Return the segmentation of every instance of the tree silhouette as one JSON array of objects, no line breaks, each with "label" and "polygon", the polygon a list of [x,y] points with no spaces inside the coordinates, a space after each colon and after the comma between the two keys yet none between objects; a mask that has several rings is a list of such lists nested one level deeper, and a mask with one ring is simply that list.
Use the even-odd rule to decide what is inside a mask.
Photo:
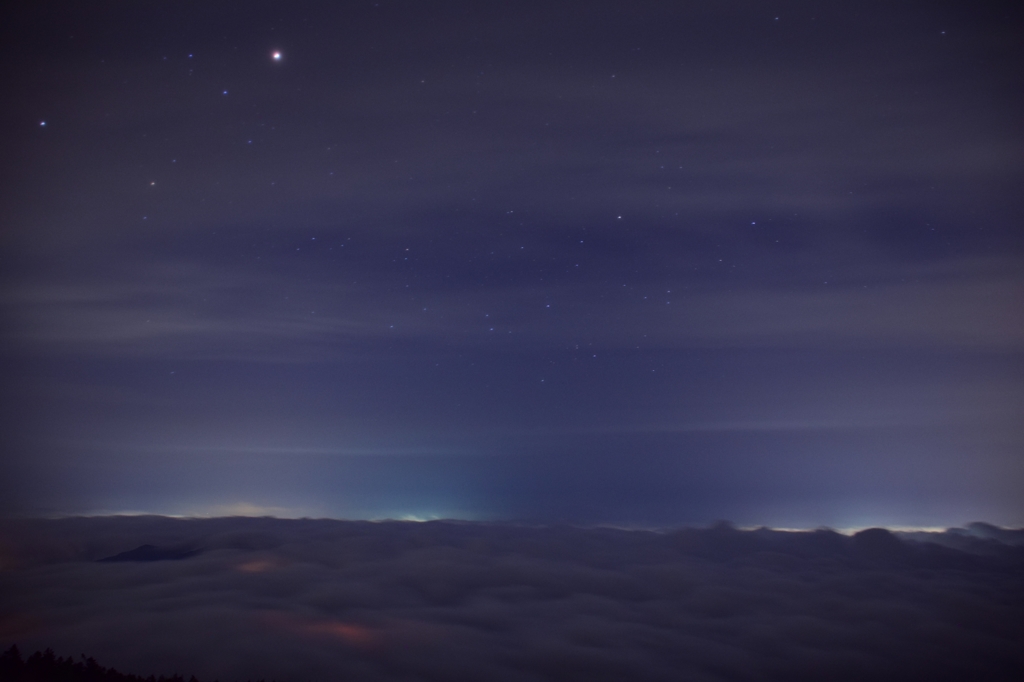
[{"label": "tree silhouette", "polygon": [[133,674],[124,674],[112,668],[105,668],[99,665],[94,658],[81,655],[80,660],[76,661],[70,656],[66,658],[57,657],[51,649],[35,653],[23,660],[19,648],[15,645],[0,655],[0,682],[200,682],[194,675],[187,679],[178,674],[168,677],[162,675],[158,677],[152,675],[145,677]]}]

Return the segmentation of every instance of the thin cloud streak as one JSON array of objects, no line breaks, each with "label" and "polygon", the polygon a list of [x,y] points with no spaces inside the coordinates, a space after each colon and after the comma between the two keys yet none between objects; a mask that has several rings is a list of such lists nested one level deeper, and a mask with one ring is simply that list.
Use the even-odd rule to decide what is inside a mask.
[{"label": "thin cloud streak", "polygon": [[[822,280],[816,291],[754,288],[726,292],[691,292],[689,284],[662,284],[666,289],[592,285],[535,287],[526,284],[480,292],[426,292],[414,303],[377,296],[358,287],[310,285],[296,292],[294,302],[272,292],[288,288],[285,279],[244,274],[238,279],[203,280],[203,274],[154,282],[148,288],[80,285],[63,288],[48,286],[9,292],[4,303],[9,319],[18,321],[8,330],[8,341],[30,348],[73,349],[79,354],[176,357],[213,357],[279,361],[342,359],[364,341],[419,341],[458,347],[564,345],[583,339],[601,348],[828,347],[947,347],[1012,351],[1024,346],[1024,319],[1015,313],[1024,297],[1024,279],[1009,278],[959,282],[917,282],[855,286]],[[306,299],[331,300],[326,305],[302,304]],[[200,301],[183,308],[181,300]]]}]

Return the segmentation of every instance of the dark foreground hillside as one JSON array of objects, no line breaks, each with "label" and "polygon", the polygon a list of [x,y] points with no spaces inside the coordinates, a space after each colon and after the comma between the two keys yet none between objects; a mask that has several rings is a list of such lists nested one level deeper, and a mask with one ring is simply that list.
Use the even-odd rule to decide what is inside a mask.
[{"label": "dark foreground hillside", "polygon": [[[809,532],[741,531],[726,525],[664,532],[444,522],[416,523],[226,518],[187,520],[153,517],[0,521],[0,647],[85,653],[119,670],[169,676],[182,672],[206,680],[276,679],[297,682],[324,680],[396,681],[681,680],[1024,680],[1024,538],[1021,533],[979,524],[942,533],[895,534],[878,528],[848,536],[826,530]],[[52,668],[105,676],[51,679],[136,680],[84,660],[52,659]]]},{"label": "dark foreground hillside", "polygon": [[[179,675],[153,677],[144,677],[132,674],[123,674],[112,668],[106,668],[98,664],[93,658],[82,656],[80,660],[76,661],[70,657],[58,657],[49,649],[44,652],[36,652],[24,660],[15,645],[0,655],[0,679],[4,682],[186,682],[186,679]],[[199,682],[195,677],[190,677],[187,682]]]}]

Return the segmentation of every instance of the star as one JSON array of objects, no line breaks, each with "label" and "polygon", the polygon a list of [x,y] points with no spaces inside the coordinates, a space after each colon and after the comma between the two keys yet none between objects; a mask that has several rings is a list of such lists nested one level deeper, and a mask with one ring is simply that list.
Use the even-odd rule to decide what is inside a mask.
[{"label": "star", "polygon": [[278,62],[282,60],[282,53],[278,51],[274,51],[272,54],[272,58],[274,61],[278,61]]}]

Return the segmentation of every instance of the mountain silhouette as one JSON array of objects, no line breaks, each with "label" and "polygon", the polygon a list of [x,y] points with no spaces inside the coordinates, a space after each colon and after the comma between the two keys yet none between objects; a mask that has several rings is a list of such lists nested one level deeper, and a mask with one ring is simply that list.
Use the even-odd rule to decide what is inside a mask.
[{"label": "mountain silhouette", "polygon": [[202,550],[183,548],[159,548],[153,545],[145,544],[134,549],[97,560],[101,562],[149,562],[167,560],[179,560],[188,558],[199,554]]}]

